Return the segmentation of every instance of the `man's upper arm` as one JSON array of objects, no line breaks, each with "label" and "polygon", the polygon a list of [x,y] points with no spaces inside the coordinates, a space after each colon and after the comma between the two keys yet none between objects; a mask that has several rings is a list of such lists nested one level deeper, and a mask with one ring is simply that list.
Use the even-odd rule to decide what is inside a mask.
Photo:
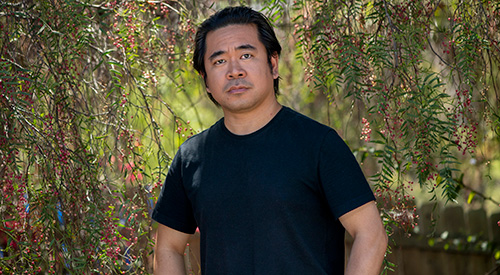
[{"label": "man's upper arm", "polygon": [[179,254],[183,255],[188,239],[192,235],[181,232],[159,223],[158,226],[157,233],[156,246],[156,250],[168,249],[176,252]]},{"label": "man's upper arm", "polygon": [[379,231],[385,233],[380,216],[378,209],[374,201],[371,201],[341,216],[339,219],[342,224],[348,233],[349,233],[354,239],[359,232],[364,231],[376,233],[380,233],[376,231]]}]

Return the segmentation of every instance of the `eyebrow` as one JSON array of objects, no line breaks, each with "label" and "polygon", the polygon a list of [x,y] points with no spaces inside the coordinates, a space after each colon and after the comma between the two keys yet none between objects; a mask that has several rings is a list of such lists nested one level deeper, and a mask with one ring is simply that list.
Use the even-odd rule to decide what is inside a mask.
[{"label": "eyebrow", "polygon": [[[256,50],[256,47],[250,44],[244,44],[237,47],[236,46],[236,50],[241,50],[245,49]],[[227,52],[225,51],[219,50],[221,51],[217,51],[213,53],[212,53],[208,59],[211,61],[217,57]]]}]

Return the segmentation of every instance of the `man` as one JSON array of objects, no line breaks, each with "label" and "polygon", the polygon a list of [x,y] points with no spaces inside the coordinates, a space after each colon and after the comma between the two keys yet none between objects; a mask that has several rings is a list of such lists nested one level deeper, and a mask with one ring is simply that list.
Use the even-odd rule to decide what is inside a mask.
[{"label": "man", "polygon": [[201,25],[197,33],[193,67],[203,76],[209,97],[223,109],[224,117],[207,130],[189,139],[181,145],[172,163],[153,214],[153,219],[159,222],[155,253],[155,274],[184,274],[183,252],[189,237],[199,226],[201,237],[201,269],[204,274],[344,274],[344,233],[346,229],[354,240],[345,274],[379,274],[387,243],[387,239],[373,195],[353,155],[335,131],[279,104],[276,97],[278,90],[278,61],[281,49],[273,30],[264,15],[244,7],[233,7],[219,11]]}]

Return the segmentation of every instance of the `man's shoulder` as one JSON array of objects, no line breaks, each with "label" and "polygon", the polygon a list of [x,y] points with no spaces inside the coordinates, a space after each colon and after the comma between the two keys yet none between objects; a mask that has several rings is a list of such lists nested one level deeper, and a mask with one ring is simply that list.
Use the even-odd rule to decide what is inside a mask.
[{"label": "man's shoulder", "polygon": [[180,149],[195,149],[199,147],[204,145],[207,139],[211,136],[213,136],[216,132],[220,130],[220,124],[222,123],[222,119],[221,119],[208,128],[190,137],[181,144]]},{"label": "man's shoulder", "polygon": [[312,118],[292,109],[288,107],[284,107],[284,111],[286,112],[287,121],[292,124],[291,127],[294,131],[304,131],[304,133],[309,135],[312,134],[325,134],[330,131],[335,131],[331,127],[324,124]]}]

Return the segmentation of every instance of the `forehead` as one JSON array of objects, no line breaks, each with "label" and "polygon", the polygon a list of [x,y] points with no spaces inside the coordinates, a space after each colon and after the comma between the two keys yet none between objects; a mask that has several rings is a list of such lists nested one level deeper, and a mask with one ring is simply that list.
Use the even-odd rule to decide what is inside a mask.
[{"label": "forehead", "polygon": [[233,24],[208,32],[206,38],[206,46],[207,50],[205,56],[205,57],[210,56],[211,52],[216,51],[227,51],[238,47],[244,44],[250,44],[256,47],[264,46],[259,39],[258,34],[257,27],[253,24]]}]

